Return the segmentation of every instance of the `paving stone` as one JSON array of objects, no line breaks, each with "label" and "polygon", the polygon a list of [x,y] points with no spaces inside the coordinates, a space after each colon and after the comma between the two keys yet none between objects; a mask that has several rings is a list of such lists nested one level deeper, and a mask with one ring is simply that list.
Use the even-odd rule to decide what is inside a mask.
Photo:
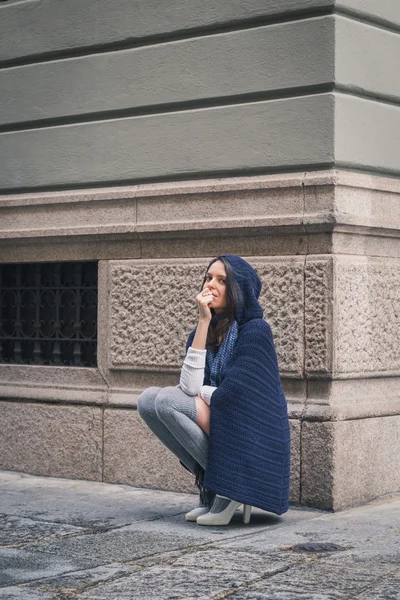
[{"label": "paving stone", "polygon": [[[195,523],[187,523],[181,517],[165,521],[157,521],[141,522],[108,531],[47,542],[36,546],[37,553],[78,558],[84,561],[91,561],[98,564],[112,557],[112,562],[130,561],[142,556],[164,552],[170,550],[176,550],[199,546],[206,543],[214,542],[216,538],[228,539],[236,533],[228,528],[201,528]],[[94,563],[86,566],[96,566]]]},{"label": "paving stone", "polygon": [[304,559],[289,555],[278,557],[231,550],[229,551],[222,550],[214,546],[210,546],[209,548],[184,554],[169,563],[173,567],[187,567],[211,569],[215,569],[239,572],[243,571],[245,572],[249,571],[256,572],[263,574],[274,574],[282,570],[287,568],[292,564]]},{"label": "paving stone", "polygon": [[54,592],[37,589],[28,589],[24,586],[14,586],[0,589],[0,600],[54,600]]},{"label": "paving stone", "polygon": [[71,525],[91,528],[123,525],[136,521],[154,519],[186,512],[197,504],[197,497],[189,494],[183,494],[136,488],[125,485],[115,485],[93,482],[55,478],[35,477],[18,473],[0,472],[0,513],[52,522],[67,523]]},{"label": "paving stone", "polygon": [[[167,551],[183,549],[230,538],[245,533],[249,534],[251,529],[242,523],[239,517],[230,527],[200,527],[195,523],[186,522],[182,514],[162,520],[134,521],[131,525],[97,533],[80,535],[35,543],[34,547],[30,546],[7,553],[5,548],[0,554],[0,585],[12,585],[63,574],[67,572],[97,567],[112,562],[130,562],[144,556],[149,556]],[[261,529],[256,523],[252,528]]]},{"label": "paving stone", "polygon": [[19,546],[31,542],[46,539],[57,538],[63,536],[84,532],[83,528],[76,527],[65,524],[53,523],[11,516],[5,516],[0,519],[0,546]]},{"label": "paving stone", "polygon": [[55,595],[62,593],[67,590],[72,594],[77,594],[89,586],[103,583],[132,574],[138,568],[126,566],[107,566],[97,568],[74,572],[64,575],[41,579],[37,582],[0,589],[0,600],[4,598],[22,598],[43,600],[54,599]]},{"label": "paving stone", "polygon": [[10,586],[34,580],[61,574],[66,572],[79,570],[79,562],[71,558],[70,560],[56,555],[50,557],[39,553],[36,547],[29,552],[25,549],[5,548],[0,548],[0,587]]},{"label": "paving stone", "polygon": [[400,600],[400,570],[395,574],[386,578],[382,581],[367,590],[357,597],[357,600]]},{"label": "paving stone", "polygon": [[382,569],[382,565],[386,565],[391,566],[400,564],[400,528],[397,532],[389,531],[374,538],[368,539],[363,543],[356,544],[345,552],[336,554],[330,556],[329,562],[335,562],[339,563],[346,560],[350,560],[355,563],[368,564],[378,564]]},{"label": "paving stone", "polygon": [[241,590],[230,595],[229,598],[233,600],[336,600],[337,596],[328,595],[321,593],[310,594],[309,592],[303,593],[300,591],[295,592],[275,591],[267,590],[263,591],[257,590]]},{"label": "paving stone", "polygon": [[[296,508],[281,517],[256,510],[249,525],[244,525],[239,510],[228,527],[203,527],[185,521],[183,513],[197,501],[194,495],[133,488],[128,486],[27,476],[15,473],[0,473],[0,561],[0,600],[87,600],[172,599],[228,597],[237,600],[348,600],[352,597],[362,600],[398,600],[400,552],[400,500],[382,501],[336,513]],[[293,552],[292,545],[306,543],[338,543],[345,551],[326,553]]]},{"label": "paving stone", "polygon": [[153,600],[208,600],[215,595],[245,584],[259,577],[257,573],[245,572],[235,573],[231,571],[198,569],[192,568],[151,567],[133,575],[88,591],[79,596],[79,600],[141,600],[149,598]]},{"label": "paving stone", "polygon": [[51,587],[57,590],[57,588],[71,588],[82,589],[90,585],[101,583],[127,576],[139,569],[136,566],[116,565],[114,566],[103,566],[91,569],[69,573],[59,576],[40,580],[40,583],[27,584],[26,588],[33,588],[39,585],[42,587]]},{"label": "paving stone", "polygon": [[36,544],[20,549],[0,548],[0,585],[10,585],[27,582],[68,572],[91,568],[114,562],[129,562],[141,557],[169,550],[177,550],[206,543],[222,536],[228,537],[233,534],[227,529],[218,528],[217,532],[200,529],[195,523],[150,521],[145,523],[139,522],[132,525],[100,533],[89,534],[35,543]]},{"label": "paving stone", "polygon": [[349,527],[356,523],[363,523],[367,522],[371,524],[376,523],[381,527],[395,527],[399,525],[399,520],[393,520],[393,511],[400,511],[400,498],[391,497],[393,498],[383,499],[360,506],[335,513],[331,513],[331,516],[335,516],[338,522],[345,524]]},{"label": "paving stone", "polygon": [[[293,566],[290,570],[275,575],[251,586],[251,591],[263,594],[259,598],[290,598],[295,599],[300,598],[320,597],[332,600],[341,600],[363,592],[367,587],[372,586],[381,580],[382,576],[378,571],[372,572],[367,568],[350,565],[331,565],[315,560],[310,563]],[[248,600],[253,596],[242,596]],[[235,600],[239,600],[240,596],[234,596]]]},{"label": "paving stone", "polygon": [[[268,528],[250,538],[244,537],[222,542],[220,547],[250,551],[269,552],[279,549],[289,548],[295,545],[310,542],[331,543],[343,546],[350,550],[354,547],[361,547],[366,553],[368,540],[376,539],[379,545],[379,539],[382,535],[382,525],[379,521],[379,515],[374,513],[379,512],[377,508],[371,508],[369,512],[365,512],[364,518],[353,521],[343,517],[341,513],[331,513],[317,514],[314,519],[297,522],[283,521],[281,526]],[[385,535],[392,534],[396,538],[400,529],[400,502],[393,502],[391,510],[391,522],[385,523]],[[396,523],[393,519],[393,515],[397,508],[399,516]],[[370,513],[373,518],[369,519]]]},{"label": "paving stone", "polygon": [[224,540],[219,543],[219,547],[225,549],[242,551],[247,552],[255,552],[269,554],[273,552],[275,553],[297,544],[304,543],[308,541],[307,537],[293,531],[292,526],[275,529],[273,528],[260,532],[256,532],[251,536],[236,537],[229,540]]},{"label": "paving stone", "polygon": [[40,591],[47,590],[51,591],[54,597],[58,598],[67,591],[72,595],[77,596],[88,588],[96,587],[97,585],[120,579],[132,574],[137,570],[137,567],[121,566],[106,566],[93,569],[71,573],[61,576],[41,580],[32,584],[27,584],[26,588]]}]

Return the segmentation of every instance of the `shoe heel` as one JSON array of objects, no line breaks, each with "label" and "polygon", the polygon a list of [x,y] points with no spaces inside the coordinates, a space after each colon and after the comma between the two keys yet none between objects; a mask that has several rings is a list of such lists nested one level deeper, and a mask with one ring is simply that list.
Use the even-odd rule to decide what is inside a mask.
[{"label": "shoe heel", "polygon": [[247,525],[250,521],[252,507],[253,506],[244,504],[243,507],[243,522]]}]

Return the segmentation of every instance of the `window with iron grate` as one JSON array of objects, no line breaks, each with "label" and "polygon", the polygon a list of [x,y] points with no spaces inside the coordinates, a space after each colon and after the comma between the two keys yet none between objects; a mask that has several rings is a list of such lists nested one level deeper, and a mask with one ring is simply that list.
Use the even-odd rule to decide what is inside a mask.
[{"label": "window with iron grate", "polygon": [[85,367],[95,367],[97,363],[97,262],[6,264],[0,265],[0,364],[18,364]]}]

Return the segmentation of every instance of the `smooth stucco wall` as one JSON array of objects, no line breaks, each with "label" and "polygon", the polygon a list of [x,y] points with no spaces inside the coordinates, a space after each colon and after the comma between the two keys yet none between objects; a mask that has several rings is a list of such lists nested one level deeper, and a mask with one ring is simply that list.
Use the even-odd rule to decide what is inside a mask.
[{"label": "smooth stucco wall", "polygon": [[[0,190],[18,191],[71,186],[130,183],[155,180],[276,172],[284,170],[303,170],[335,166],[394,175],[400,174],[400,83],[396,76],[400,44],[396,4],[367,1],[297,0],[220,3],[175,0],[171,3],[120,0],[109,5],[93,1],[65,3],[32,0],[22,3],[5,3],[0,6],[0,162]],[[392,19],[393,27],[382,26],[383,19]]]}]

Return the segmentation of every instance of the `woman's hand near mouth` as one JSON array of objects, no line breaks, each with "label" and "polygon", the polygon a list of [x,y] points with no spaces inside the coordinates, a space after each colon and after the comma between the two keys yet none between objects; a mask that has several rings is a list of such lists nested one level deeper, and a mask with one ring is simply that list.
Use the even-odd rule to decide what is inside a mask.
[{"label": "woman's hand near mouth", "polygon": [[214,298],[212,292],[208,288],[204,288],[196,297],[196,302],[198,306],[199,314],[199,321],[206,321],[208,324],[212,317],[212,315],[209,306],[212,302]]},{"label": "woman's hand near mouth", "polygon": [[205,288],[195,297],[199,312],[199,319],[194,338],[192,344],[192,348],[203,350],[205,349],[208,329],[212,316],[209,306],[210,306],[214,298],[211,291],[207,288]]}]

